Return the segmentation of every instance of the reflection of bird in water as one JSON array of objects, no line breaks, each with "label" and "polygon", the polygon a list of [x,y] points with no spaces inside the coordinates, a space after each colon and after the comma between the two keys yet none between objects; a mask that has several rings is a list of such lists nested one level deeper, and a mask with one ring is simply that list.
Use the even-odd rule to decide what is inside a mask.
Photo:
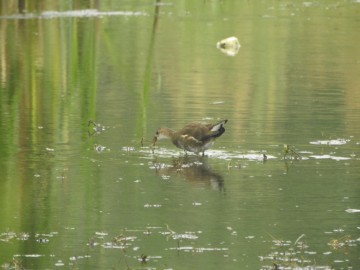
[{"label": "reflection of bird in water", "polygon": [[224,181],[222,176],[212,171],[209,167],[205,162],[205,160],[196,156],[183,156],[185,157],[174,158],[171,165],[161,164],[155,168],[158,170],[156,170],[159,175],[165,178],[171,176],[169,175],[176,174],[182,176],[187,180],[192,183],[208,186],[215,190],[222,191],[224,190]]},{"label": "reflection of bird in water", "polygon": [[225,131],[224,125],[227,123],[227,120],[223,120],[215,124],[204,124],[196,122],[187,125],[181,129],[177,131],[172,130],[168,128],[164,127],[158,129],[153,139],[153,146],[158,140],[165,139],[170,139],[175,146],[189,152],[201,153],[204,157],[204,152],[213,145],[216,139],[222,135]]}]

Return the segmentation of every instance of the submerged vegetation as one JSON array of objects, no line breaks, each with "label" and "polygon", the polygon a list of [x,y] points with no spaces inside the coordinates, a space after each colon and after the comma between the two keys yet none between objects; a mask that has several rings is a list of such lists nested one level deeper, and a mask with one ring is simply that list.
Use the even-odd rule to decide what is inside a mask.
[{"label": "submerged vegetation", "polygon": [[[318,252],[314,251],[308,242],[312,242],[314,239],[305,240],[307,235],[303,234],[294,241],[277,239],[269,234],[272,239],[273,246],[271,247],[272,251],[268,254],[264,256],[259,256],[261,262],[263,262],[262,270],[283,270],[287,269],[306,270],[326,270],[341,269],[352,270],[354,266],[351,261],[345,259],[341,260],[335,259],[331,260],[332,254],[332,250],[324,251],[321,255],[330,259],[325,260],[319,258],[321,257]],[[332,239],[329,243],[330,246],[336,245],[340,242],[345,241],[347,246],[356,249],[360,246],[359,239],[351,239],[347,235],[337,240]],[[318,261],[326,261],[325,264]]]},{"label": "submerged vegetation", "polygon": [[[83,254],[75,253],[66,258],[62,254],[52,255],[55,266],[64,266],[74,269],[83,264],[88,265],[87,261],[91,260],[94,254],[101,250],[106,253],[115,250],[119,251],[116,256],[118,259],[113,268],[137,269],[145,264],[152,269],[161,269],[165,264],[172,269],[175,258],[179,256],[183,257],[187,254],[194,256],[199,256],[204,253],[220,253],[227,258],[232,252],[232,244],[228,242],[217,244],[203,242],[206,231],[195,231],[176,232],[165,223],[164,226],[150,226],[143,228],[129,229],[123,229],[120,234],[111,235],[107,232],[95,232],[86,243],[87,251],[82,248]],[[328,243],[323,243],[330,248],[317,253],[310,244],[316,239],[309,239],[304,233],[294,240],[281,240],[268,233],[267,237],[271,238],[271,242],[265,241],[271,251],[265,255],[257,254],[263,270],[278,270],[293,269],[310,270],[355,269],[351,257],[355,255],[360,245],[360,238],[356,239],[347,234],[335,239],[330,239]],[[49,241],[53,237],[62,237],[56,232],[39,235],[32,235],[25,233],[6,232],[0,234],[0,241],[9,245],[19,241],[29,241],[33,238],[46,237]],[[24,260],[45,258],[46,254],[36,253],[15,254],[12,259],[1,264],[1,269],[26,269],[23,265]],[[231,227],[227,227],[235,239],[242,241]],[[255,241],[253,236],[245,236],[244,239]],[[37,245],[48,244],[50,243],[37,241]],[[342,254],[350,259],[338,259]],[[334,230],[333,234],[338,234],[342,232]]]},{"label": "submerged vegetation", "polygon": [[286,144],[284,146],[284,156],[283,158],[284,160],[289,156],[290,159],[295,159],[295,160],[303,158],[301,156],[301,155],[290,146]]}]

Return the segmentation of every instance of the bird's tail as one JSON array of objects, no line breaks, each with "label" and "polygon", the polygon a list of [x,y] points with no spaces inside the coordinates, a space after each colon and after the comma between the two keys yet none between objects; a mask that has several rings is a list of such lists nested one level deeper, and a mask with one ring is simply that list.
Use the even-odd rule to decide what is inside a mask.
[{"label": "bird's tail", "polygon": [[210,129],[213,133],[212,132],[212,137],[218,137],[222,135],[225,131],[224,125],[226,124],[228,120],[223,120],[211,126]]}]

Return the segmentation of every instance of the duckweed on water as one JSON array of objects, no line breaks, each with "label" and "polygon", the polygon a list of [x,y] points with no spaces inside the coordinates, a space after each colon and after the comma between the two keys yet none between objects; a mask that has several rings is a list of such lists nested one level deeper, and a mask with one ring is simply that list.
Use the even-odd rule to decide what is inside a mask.
[{"label": "duckweed on water", "polygon": [[[264,256],[259,256],[260,261],[264,263],[261,269],[266,270],[274,269],[278,270],[285,269],[308,270],[321,270],[344,269],[351,270],[349,269],[354,269],[350,261],[333,259],[331,261],[329,256],[332,255],[332,251],[326,251],[321,254],[312,250],[305,240],[306,236],[304,234],[300,236],[294,241],[277,239],[269,234],[272,239],[273,246],[271,247],[272,251],[268,254]],[[338,250],[347,247],[358,247],[358,239],[352,239],[347,235],[336,239],[330,240],[328,244],[333,250]],[[318,255],[328,257],[327,264],[323,265],[317,263]],[[340,267],[342,268],[334,268],[335,264]]]},{"label": "duckweed on water", "polygon": [[[144,228],[134,229],[123,229],[118,235],[112,235],[105,231],[95,231],[86,244],[91,252],[94,250],[120,250],[121,258],[119,265],[123,265],[128,269],[136,268],[140,264],[156,263],[167,259],[162,252],[167,251],[181,252],[195,254],[211,252],[221,252],[226,257],[231,250],[231,246],[219,246],[208,243],[205,246],[199,242],[203,233],[202,231],[188,231],[178,232],[171,228],[166,223],[163,227],[148,226]],[[263,264],[260,269],[265,270],[282,269],[315,270],[346,269],[351,270],[355,269],[351,264],[351,257],[359,246],[360,242],[360,238],[355,238],[350,235],[340,235],[345,233],[344,230],[337,229],[326,233],[332,236],[325,245],[329,248],[322,252],[312,250],[310,245],[308,244],[306,235],[302,234],[296,240],[282,240],[269,234],[271,241],[270,251],[268,254],[259,256],[259,260]],[[14,232],[4,232],[0,234],[0,242],[9,243],[16,241],[27,241],[35,238],[36,242],[42,245],[48,243],[52,237],[57,236],[58,232],[54,232],[32,235],[25,232],[18,233]],[[11,260],[2,264],[1,269],[23,269],[23,261],[29,258],[33,259],[46,258],[49,254],[33,253],[30,250],[27,254],[14,254]],[[54,255],[50,255],[53,261],[55,266],[73,265],[79,261],[84,259],[91,260],[91,253],[83,255],[73,255],[68,258],[60,258]],[[164,244],[162,250],[154,249],[143,243],[149,237],[154,237]],[[347,254],[345,259],[339,260],[339,258],[345,258],[340,254]],[[227,227],[228,231],[232,231],[232,227]],[[254,239],[253,235],[245,238]],[[162,254],[152,254],[159,251]],[[327,263],[317,263],[322,260]],[[339,234],[337,238],[335,234]]]}]

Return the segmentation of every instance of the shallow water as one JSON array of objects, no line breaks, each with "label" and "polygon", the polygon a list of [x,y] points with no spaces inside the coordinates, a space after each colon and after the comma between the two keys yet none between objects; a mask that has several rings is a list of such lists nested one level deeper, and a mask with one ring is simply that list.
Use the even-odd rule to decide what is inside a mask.
[{"label": "shallow water", "polygon": [[[0,204],[0,264],[3,269],[50,269],[54,268],[93,269],[358,269],[360,265],[360,203],[359,196],[360,98],[359,3],[355,1],[330,1],[304,2],[194,1],[165,2],[144,0],[119,3],[104,1],[87,4],[76,2],[37,1],[22,8],[23,1],[10,1],[0,4],[0,107],[1,111],[0,134]],[[150,141],[160,125],[176,129],[191,121],[215,122],[227,118],[226,131],[204,157],[185,152],[162,140],[153,148]],[[215,46],[219,40],[235,35],[242,46],[231,57]]]}]

